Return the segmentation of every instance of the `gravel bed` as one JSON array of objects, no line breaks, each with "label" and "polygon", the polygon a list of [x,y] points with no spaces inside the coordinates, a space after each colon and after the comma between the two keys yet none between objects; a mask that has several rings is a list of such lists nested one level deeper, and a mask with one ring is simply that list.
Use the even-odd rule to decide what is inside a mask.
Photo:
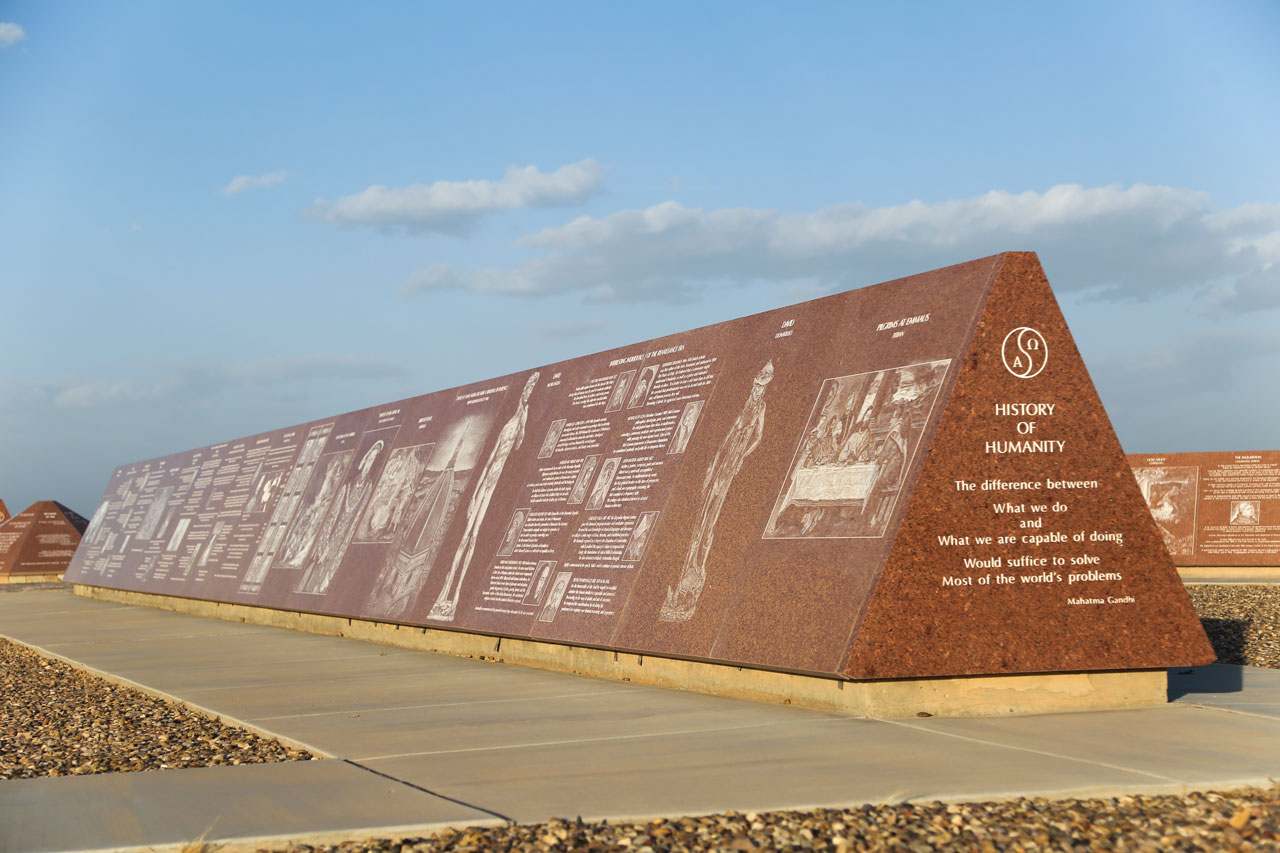
[{"label": "gravel bed", "polygon": [[1129,796],[1110,799],[1066,800],[1022,799],[1010,802],[966,804],[932,803],[799,812],[740,813],[617,824],[556,820],[538,824],[452,830],[427,838],[377,839],[329,845],[270,848],[275,853],[356,853],[360,851],[631,851],[638,853],[701,850],[742,851],[945,851],[1176,851],[1277,850],[1280,831],[1280,788],[1220,794],[1192,794],[1184,796]]},{"label": "gravel bed", "polygon": [[1221,663],[1280,668],[1280,585],[1255,584],[1236,585],[1191,584],[1186,587]]},{"label": "gravel bed", "polygon": [[86,673],[6,640],[0,640],[0,780],[7,779],[288,761],[311,759],[310,753],[294,749],[172,703]]}]

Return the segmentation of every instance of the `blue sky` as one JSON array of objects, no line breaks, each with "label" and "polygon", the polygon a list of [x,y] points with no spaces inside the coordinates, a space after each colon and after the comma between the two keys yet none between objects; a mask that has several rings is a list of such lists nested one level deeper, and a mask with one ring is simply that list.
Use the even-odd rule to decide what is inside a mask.
[{"label": "blue sky", "polygon": [[1038,251],[1123,444],[1129,452],[1280,448],[1280,171],[1273,166],[1280,133],[1280,6],[1272,2],[621,4],[26,3],[0,0],[0,494],[14,511],[48,497],[89,513],[114,466],[472,381],[1009,249]]}]

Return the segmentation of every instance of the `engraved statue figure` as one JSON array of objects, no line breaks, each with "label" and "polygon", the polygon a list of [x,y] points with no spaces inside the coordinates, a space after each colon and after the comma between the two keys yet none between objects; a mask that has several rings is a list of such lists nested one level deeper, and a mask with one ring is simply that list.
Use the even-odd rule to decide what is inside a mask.
[{"label": "engraved statue figure", "polygon": [[366,508],[374,488],[374,468],[385,445],[384,441],[378,439],[364,454],[359,464],[355,481],[343,485],[335,500],[312,555],[312,559],[295,591],[301,593],[322,594],[326,592],[353,535],[358,520]]},{"label": "engraved statue figure", "polygon": [[456,607],[462,584],[474,553],[480,528],[509,455],[522,445],[528,416],[529,400],[541,373],[534,372],[527,381],[515,412],[498,434],[493,450],[478,479],[478,483],[467,508],[464,532],[445,582],[427,618],[444,621],[452,621],[456,614]]},{"label": "engraved statue figure", "polygon": [[706,580],[706,567],[713,540],[714,529],[733,483],[748,456],[756,449],[762,439],[765,420],[765,389],[775,374],[771,360],[756,375],[749,395],[740,414],[724,438],[704,479],[701,508],[676,587],[669,587],[659,614],[659,621],[681,622],[691,619]]}]

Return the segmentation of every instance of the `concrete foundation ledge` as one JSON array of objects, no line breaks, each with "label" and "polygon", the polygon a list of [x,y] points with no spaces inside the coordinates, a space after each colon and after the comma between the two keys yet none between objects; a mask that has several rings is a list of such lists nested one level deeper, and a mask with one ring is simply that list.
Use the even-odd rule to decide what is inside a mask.
[{"label": "concrete foundation ledge", "polygon": [[604,678],[795,706],[865,717],[888,718],[926,716],[997,716],[1143,707],[1167,703],[1167,673],[1164,669],[918,679],[891,681],[853,681],[519,639],[506,638],[382,622],[110,589],[76,584],[73,592],[86,598],[156,608],[202,616],[376,642],[397,647]]},{"label": "concrete foundation ledge", "polygon": [[7,575],[0,575],[0,585],[32,583],[43,583],[58,582],[63,579],[63,575],[60,571],[59,573],[47,574]]},{"label": "concrete foundation ledge", "polygon": [[1180,566],[1176,568],[1182,581],[1209,581],[1221,579],[1246,580],[1258,580],[1259,582],[1280,581],[1280,566],[1258,566]]}]

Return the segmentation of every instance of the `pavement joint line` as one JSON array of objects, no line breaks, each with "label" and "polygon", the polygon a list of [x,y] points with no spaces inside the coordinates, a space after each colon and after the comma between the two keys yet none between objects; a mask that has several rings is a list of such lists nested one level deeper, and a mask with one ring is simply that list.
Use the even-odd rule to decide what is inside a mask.
[{"label": "pavement joint line", "polygon": [[763,723],[668,731],[616,736],[531,742],[490,746],[439,750],[360,757],[354,761],[365,762],[427,756],[537,748],[541,747],[640,740],[694,734],[705,734],[777,726],[779,722],[771,721]]},{"label": "pavement joint line", "polygon": [[500,812],[446,795],[388,773],[365,766],[357,760],[347,759],[341,759],[344,763],[426,794],[458,805],[494,816],[510,824],[517,824],[516,820]]},{"label": "pavement joint line", "polygon": [[1073,756],[1047,750],[1035,749],[967,735],[935,729],[901,720],[883,719],[882,721],[890,724],[915,730],[993,747],[1039,755],[1146,776],[1172,784],[1187,784],[1183,780],[1150,771],[1133,768],[1101,761]]},{"label": "pavement joint line", "polygon": [[601,695],[613,695],[618,691],[590,691],[592,692],[571,693],[540,697],[519,697],[507,699],[479,700],[460,702],[435,703],[369,708],[352,707],[338,710],[297,714],[276,715],[253,718],[258,721],[311,718],[317,717],[349,714],[353,712],[362,714],[367,713],[400,711],[421,709],[521,702],[547,701]]},{"label": "pavement joint line", "polygon": [[1280,716],[1273,714],[1264,714],[1235,708],[1231,708],[1199,704],[1200,703],[1179,701],[1169,703],[1172,705],[1195,708],[1212,711],[1216,711],[1235,714],[1269,720],[1273,720],[1280,719]]},{"label": "pavement joint line", "polygon": [[174,704],[180,705],[230,726],[242,728],[263,737],[276,740],[287,746],[305,750],[323,759],[333,759],[338,757],[329,752],[296,739],[267,729],[249,722],[197,704],[125,677],[92,666],[6,634],[0,633],[0,638],[28,648],[46,657],[58,660],[78,669],[110,682],[135,689],[143,693]]}]

